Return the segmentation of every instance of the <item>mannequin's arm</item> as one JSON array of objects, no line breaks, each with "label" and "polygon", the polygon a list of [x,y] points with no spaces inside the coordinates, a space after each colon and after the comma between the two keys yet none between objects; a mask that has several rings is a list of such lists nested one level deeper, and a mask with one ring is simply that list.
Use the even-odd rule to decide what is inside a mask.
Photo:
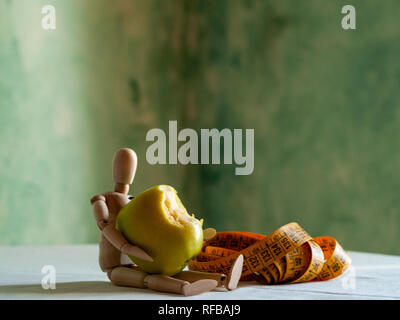
[{"label": "mannequin's arm", "polygon": [[131,245],[124,237],[115,227],[112,223],[108,223],[109,213],[107,205],[105,201],[105,196],[99,195],[92,198],[93,212],[96,222],[99,228],[106,239],[117,249],[123,253],[129,255],[148,261],[152,262],[153,260],[147,253],[140,248],[136,246]]}]

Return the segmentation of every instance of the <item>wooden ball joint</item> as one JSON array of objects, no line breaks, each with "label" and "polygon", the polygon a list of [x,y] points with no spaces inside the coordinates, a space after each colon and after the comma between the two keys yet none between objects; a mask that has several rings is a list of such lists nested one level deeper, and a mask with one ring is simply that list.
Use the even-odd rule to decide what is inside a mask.
[{"label": "wooden ball joint", "polygon": [[[116,151],[113,161],[113,169],[114,191],[100,194],[92,197],[91,202],[96,223],[101,232],[101,238],[99,246],[99,262],[101,270],[107,273],[108,277],[114,285],[141,288],[148,288],[162,292],[181,294],[185,296],[190,296],[210,291],[217,287],[224,287],[229,290],[235,289],[240,279],[243,263],[243,256],[239,255],[233,264],[228,275],[193,271],[183,271],[174,276],[147,274],[132,262],[125,264],[122,258],[126,255],[131,255],[150,262],[154,260],[142,249],[129,243],[125,238],[116,228],[116,219],[119,212],[133,197],[128,195],[130,185],[133,181],[137,166],[137,154],[131,149],[123,148]],[[212,238],[215,234],[215,229],[204,229],[204,240]]]}]

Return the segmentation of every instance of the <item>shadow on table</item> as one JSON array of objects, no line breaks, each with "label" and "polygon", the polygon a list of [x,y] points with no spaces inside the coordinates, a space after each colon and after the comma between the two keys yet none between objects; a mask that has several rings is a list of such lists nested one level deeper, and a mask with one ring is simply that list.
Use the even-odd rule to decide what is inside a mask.
[{"label": "shadow on table", "polygon": [[[90,298],[90,295],[96,296],[104,294],[104,295],[108,295],[112,298],[113,294],[117,295],[126,294],[154,295],[161,296],[178,296],[175,294],[171,294],[159,292],[148,289],[144,289],[129,287],[122,287],[114,285],[110,282],[104,281],[79,281],[77,282],[61,282],[56,284],[56,289],[52,289],[46,290],[42,288],[41,284],[21,285],[12,285],[0,286],[0,298],[5,299],[9,296],[13,299],[32,299],[37,298],[44,299],[53,297],[57,299],[60,295],[71,298]],[[213,291],[226,291],[222,288],[217,288]]]},{"label": "shadow on table", "polygon": [[[127,287],[122,287],[116,286],[109,282],[105,281],[81,281],[77,282],[65,282],[57,283],[55,289],[44,290],[40,284],[22,285],[12,285],[0,286],[0,296],[5,296],[9,295],[14,298],[18,298],[18,296],[35,296],[39,298],[38,294],[43,298],[54,296],[56,299],[58,295],[72,295],[86,296],[92,294],[115,294],[134,293],[145,294],[150,291],[147,289],[143,289]],[[153,291],[156,294],[167,295],[164,293],[160,293]]]}]

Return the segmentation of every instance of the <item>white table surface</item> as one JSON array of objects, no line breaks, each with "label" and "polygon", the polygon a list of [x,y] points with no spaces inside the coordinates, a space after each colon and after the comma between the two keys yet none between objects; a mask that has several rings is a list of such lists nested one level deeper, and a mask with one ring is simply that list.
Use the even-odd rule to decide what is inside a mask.
[{"label": "white table surface", "polygon": [[[352,267],[343,275],[330,281],[267,286],[251,282],[240,283],[237,289],[229,292],[221,289],[191,297],[183,297],[178,295],[159,293],[151,290],[121,287],[113,285],[99,268],[97,263],[98,255],[98,245],[78,245],[76,246],[58,246],[30,247],[26,246],[8,247],[0,247],[0,299],[139,299],[143,300],[158,299],[206,299],[219,300],[244,299],[400,299],[400,256],[353,252],[348,252],[353,260]],[[41,271],[44,265],[54,265],[56,272],[56,290],[44,290],[41,285],[43,275]]]}]

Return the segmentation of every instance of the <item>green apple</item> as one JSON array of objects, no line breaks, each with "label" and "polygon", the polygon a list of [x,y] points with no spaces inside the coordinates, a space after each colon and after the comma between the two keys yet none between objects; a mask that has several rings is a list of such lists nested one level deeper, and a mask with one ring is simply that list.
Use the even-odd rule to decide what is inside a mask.
[{"label": "green apple", "polygon": [[166,185],[157,185],[141,193],[133,199],[125,206],[121,209],[117,217],[117,227],[120,231],[131,244],[141,247],[153,258],[154,262],[148,262],[136,257],[130,256],[131,259],[143,270],[149,273],[155,273],[167,275],[173,275],[179,273],[188,263],[193,258],[201,251],[203,240],[203,233],[202,228],[203,220],[198,220],[193,215],[189,215],[178,196],[176,191],[173,187]]}]

